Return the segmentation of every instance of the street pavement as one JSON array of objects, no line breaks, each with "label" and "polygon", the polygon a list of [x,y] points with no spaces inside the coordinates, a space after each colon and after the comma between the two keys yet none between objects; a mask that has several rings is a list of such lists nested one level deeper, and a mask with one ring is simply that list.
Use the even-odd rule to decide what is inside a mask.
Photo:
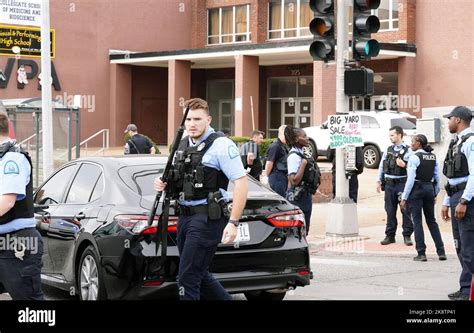
[{"label": "street pavement", "polygon": [[[383,193],[379,194],[375,191],[375,182],[376,170],[365,169],[364,173],[358,177],[360,182],[358,209],[359,237],[344,238],[326,237],[325,232],[326,223],[330,222],[331,211],[329,212],[327,203],[314,204],[310,232],[307,239],[310,244],[311,266],[314,276],[310,286],[289,291],[285,299],[290,300],[447,300],[447,294],[458,289],[458,281],[460,270],[460,265],[455,253],[450,223],[439,222],[448,257],[448,261],[439,261],[430,235],[425,224],[425,241],[427,245],[428,262],[414,262],[413,258],[416,254],[415,247],[404,245],[400,226],[397,232],[396,243],[385,246],[379,245],[384,236],[386,217],[384,209]],[[71,299],[67,293],[49,288],[45,288],[46,299]],[[438,197],[439,203],[436,208],[438,221],[442,221],[439,215],[440,205],[445,192],[443,190]],[[245,299],[243,294],[233,296],[237,300]],[[0,300],[9,298],[8,294],[0,295]],[[320,163],[322,168],[330,167],[328,163]],[[402,217],[399,212],[399,222]]]}]

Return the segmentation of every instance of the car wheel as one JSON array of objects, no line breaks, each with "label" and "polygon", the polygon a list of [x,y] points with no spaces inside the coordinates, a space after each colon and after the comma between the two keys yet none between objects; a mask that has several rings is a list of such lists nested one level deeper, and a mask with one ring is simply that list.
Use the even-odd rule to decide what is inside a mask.
[{"label": "car wheel", "polygon": [[252,301],[282,301],[286,295],[286,292],[280,292],[260,291],[251,291],[253,292],[248,292],[244,293],[245,296],[247,300]]},{"label": "car wheel", "polygon": [[309,140],[309,146],[304,148],[306,156],[312,156],[314,160],[317,160],[318,158],[318,153],[316,144],[311,140]]},{"label": "car wheel", "polygon": [[368,145],[364,147],[363,151],[364,159],[364,163],[366,168],[374,169],[378,168],[380,161],[380,153],[377,147],[373,145]]},{"label": "car wheel", "polygon": [[100,266],[97,253],[93,246],[88,246],[82,254],[78,269],[78,283],[80,300],[104,300],[107,298],[103,278],[102,268]]}]

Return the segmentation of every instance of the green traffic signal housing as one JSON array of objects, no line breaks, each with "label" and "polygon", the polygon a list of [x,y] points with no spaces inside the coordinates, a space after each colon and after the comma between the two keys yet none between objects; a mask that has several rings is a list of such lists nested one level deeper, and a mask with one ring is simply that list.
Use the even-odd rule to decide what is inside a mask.
[{"label": "green traffic signal housing", "polygon": [[380,0],[353,0],[353,30],[352,51],[354,60],[370,60],[370,58],[378,56],[380,50],[380,46],[377,40],[371,38],[371,34],[379,31],[380,27],[380,22],[377,16],[371,14],[370,11],[376,9],[380,6]]},{"label": "green traffic signal housing", "polygon": [[314,17],[309,26],[310,31],[314,36],[314,40],[310,46],[310,54],[314,60],[323,61],[327,62],[335,59],[335,47],[334,24],[334,0],[310,0],[310,8],[314,13]]}]

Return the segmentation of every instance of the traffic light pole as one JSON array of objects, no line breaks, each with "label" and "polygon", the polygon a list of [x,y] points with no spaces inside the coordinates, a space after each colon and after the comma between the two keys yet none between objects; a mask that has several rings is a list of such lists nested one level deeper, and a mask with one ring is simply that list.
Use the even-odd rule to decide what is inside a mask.
[{"label": "traffic light pole", "polygon": [[[342,236],[349,237],[358,235],[357,205],[349,198],[349,182],[345,175],[345,148],[336,149],[336,198],[329,204],[329,208],[332,218],[326,226],[326,234],[329,236]],[[349,109],[349,100],[344,91],[344,80],[345,62],[349,59],[348,40],[348,13],[350,0],[337,0],[336,13],[337,44],[336,51],[336,113],[341,114],[348,113]]]}]

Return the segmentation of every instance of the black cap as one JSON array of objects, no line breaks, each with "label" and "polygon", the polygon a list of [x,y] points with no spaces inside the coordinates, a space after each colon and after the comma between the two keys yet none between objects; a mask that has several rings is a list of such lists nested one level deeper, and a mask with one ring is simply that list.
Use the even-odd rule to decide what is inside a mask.
[{"label": "black cap", "polygon": [[137,132],[137,126],[134,124],[129,124],[125,130],[124,133],[127,133],[129,131]]},{"label": "black cap", "polygon": [[472,119],[472,111],[468,108],[464,106],[458,106],[454,108],[450,113],[443,116],[445,118],[457,117],[466,121],[471,121]]}]

